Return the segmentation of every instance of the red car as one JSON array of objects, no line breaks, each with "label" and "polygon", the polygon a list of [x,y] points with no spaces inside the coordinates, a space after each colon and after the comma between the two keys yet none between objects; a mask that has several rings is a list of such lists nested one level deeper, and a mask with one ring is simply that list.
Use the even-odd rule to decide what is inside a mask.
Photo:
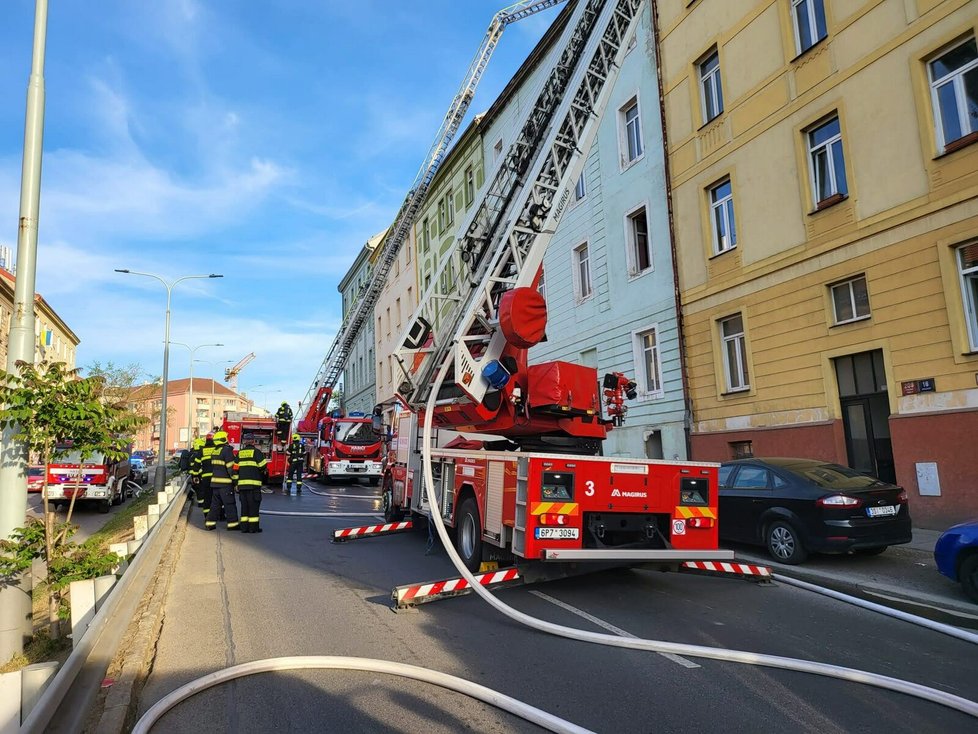
[{"label": "red car", "polygon": [[44,466],[29,466],[28,471],[28,493],[41,493],[43,489],[44,479]]}]

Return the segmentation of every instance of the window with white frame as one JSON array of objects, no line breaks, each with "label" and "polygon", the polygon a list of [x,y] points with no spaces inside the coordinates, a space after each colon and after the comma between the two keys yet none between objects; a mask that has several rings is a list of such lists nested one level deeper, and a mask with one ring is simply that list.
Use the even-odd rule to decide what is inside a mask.
[{"label": "window with white frame", "polygon": [[718,51],[715,47],[698,64],[700,80],[702,111],[704,123],[713,120],[723,112],[723,100],[720,68]]},{"label": "window with white frame", "polygon": [[455,198],[453,189],[449,189],[446,195],[447,203],[447,224],[450,226],[454,225],[455,219]]},{"label": "window with white frame", "polygon": [[577,300],[582,301],[590,297],[593,292],[590,262],[588,244],[584,243],[574,249],[573,253],[575,280],[575,286],[577,293]]},{"label": "window with white frame", "polygon": [[661,357],[660,348],[656,326],[641,331],[633,332],[633,347],[636,369],[636,374],[640,395],[646,397],[661,395],[663,389],[662,382]]},{"label": "window with white frame", "polygon": [[978,131],[978,44],[974,36],[943,53],[928,64],[938,142],[942,150],[952,143]]},{"label": "window with white frame", "polygon": [[545,271],[541,266],[537,285],[537,289],[541,296],[546,300],[546,284]]},{"label": "window with white frame", "polygon": [[574,201],[576,202],[582,200],[586,195],[586,187],[585,174],[582,172],[576,184],[574,194]]},{"label": "window with white frame", "polygon": [[973,242],[957,248],[957,260],[960,274],[963,300],[971,350],[978,351],[978,242]]},{"label": "window with white frame", "polygon": [[728,392],[740,391],[749,389],[749,381],[744,326],[742,313],[719,321],[723,356],[725,367],[726,387]]},{"label": "window with white frame", "polygon": [[811,129],[807,133],[812,185],[816,206],[848,194],[848,190],[840,122],[837,116]]},{"label": "window with white frame", "polygon": [[737,243],[737,237],[731,181],[727,179],[709,189],[711,212],[711,221],[713,229],[714,254],[721,254],[734,248]]},{"label": "window with white frame", "polygon": [[439,233],[445,232],[446,224],[447,210],[445,197],[438,200],[438,219]]},{"label": "window with white frame", "polygon": [[799,54],[810,48],[827,36],[827,26],[823,0],[791,0],[792,8],[792,17],[795,34],[797,50]]},{"label": "window with white frame", "polygon": [[475,194],[475,188],[474,169],[470,164],[465,171],[465,188],[464,203],[467,208],[473,203]]},{"label": "window with white frame", "polygon": [[425,252],[430,248],[430,222],[429,218],[425,218],[422,223],[421,240],[422,244],[422,248]]},{"label": "window with white frame", "polygon": [[621,127],[622,159],[623,165],[627,166],[640,158],[644,151],[638,102],[637,98],[633,98],[619,110],[619,122]]},{"label": "window with white frame", "polygon": [[646,207],[642,206],[626,215],[626,237],[628,249],[629,275],[638,275],[651,269],[653,264],[652,259],[651,247],[648,234],[648,220]]},{"label": "window with white frame", "polygon": [[831,285],[830,289],[832,298],[834,321],[836,325],[864,319],[869,317],[871,312],[866,277],[861,275],[842,282]]}]

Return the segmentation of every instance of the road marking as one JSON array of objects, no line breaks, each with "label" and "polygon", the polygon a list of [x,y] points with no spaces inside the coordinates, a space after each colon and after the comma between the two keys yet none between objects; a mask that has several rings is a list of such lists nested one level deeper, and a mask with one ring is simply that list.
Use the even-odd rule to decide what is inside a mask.
[{"label": "road marking", "polygon": [[[634,639],[638,639],[636,635],[630,633],[567,603],[536,590],[530,590],[530,593],[542,599],[593,623],[619,636]],[[700,668],[700,665],[678,655],[660,652],[659,655],[686,668]]]},{"label": "road marking", "polygon": [[378,500],[382,499],[382,495],[358,495],[342,494],[318,491],[310,488],[309,491],[318,496],[334,497],[341,498],[363,499]]},{"label": "road marking", "polygon": [[294,512],[267,510],[261,509],[259,514],[264,515],[295,516],[310,517],[366,517],[382,519],[382,515],[375,513],[336,512]]},{"label": "road marking", "polygon": [[970,619],[978,620],[978,615],[975,615],[947,608],[895,596],[888,595],[866,589],[862,590],[868,595],[900,603],[933,609],[940,612],[954,616]]}]

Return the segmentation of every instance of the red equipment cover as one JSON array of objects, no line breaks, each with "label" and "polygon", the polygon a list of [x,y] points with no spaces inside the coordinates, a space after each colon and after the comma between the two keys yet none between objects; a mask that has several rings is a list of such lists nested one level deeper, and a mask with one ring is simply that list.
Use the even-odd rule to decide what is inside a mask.
[{"label": "red equipment cover", "polygon": [[547,321],[547,311],[545,298],[535,289],[523,287],[506,291],[501,297],[498,310],[501,328],[508,343],[519,348],[527,349],[537,344],[544,338]]},{"label": "red equipment cover", "polygon": [[596,369],[562,361],[556,361],[528,367],[528,401],[531,408],[554,406],[576,412],[597,413],[600,405]]}]

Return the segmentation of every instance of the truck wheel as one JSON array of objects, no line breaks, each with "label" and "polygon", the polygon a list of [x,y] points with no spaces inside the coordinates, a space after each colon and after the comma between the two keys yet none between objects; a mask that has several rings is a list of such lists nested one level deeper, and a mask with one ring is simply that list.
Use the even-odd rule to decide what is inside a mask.
[{"label": "truck wheel", "polygon": [[790,565],[795,565],[804,562],[808,554],[802,543],[799,533],[793,526],[784,521],[775,521],[767,527],[765,535],[766,545],[769,553],[775,561],[781,562]]},{"label": "truck wheel", "polygon": [[379,486],[380,482],[380,478],[378,477],[369,477],[369,482],[371,486]]},{"label": "truck wheel", "polygon": [[385,482],[382,494],[382,503],[385,522],[390,523],[397,522],[401,520],[403,516],[402,510],[394,506],[393,499],[393,485],[392,480],[388,479]]},{"label": "truck wheel", "polygon": [[457,511],[455,521],[456,536],[455,541],[456,549],[464,564],[473,573],[478,572],[482,562],[482,532],[481,523],[476,502],[471,496],[462,501]]},{"label": "truck wheel", "polygon": [[98,506],[98,513],[105,514],[109,513],[112,502],[110,499],[99,501]]}]

